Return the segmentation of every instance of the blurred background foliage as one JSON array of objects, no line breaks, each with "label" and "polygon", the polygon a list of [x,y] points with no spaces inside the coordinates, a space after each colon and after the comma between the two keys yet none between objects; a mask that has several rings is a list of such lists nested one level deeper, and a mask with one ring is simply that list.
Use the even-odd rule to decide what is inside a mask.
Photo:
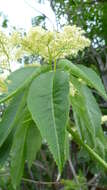
[{"label": "blurred background foliage", "polygon": [[[107,190],[107,176],[105,172],[101,167],[91,160],[87,152],[83,149],[79,147],[71,140],[70,151],[71,159],[72,163],[70,162],[66,163],[61,179],[63,179],[61,184],[56,181],[59,176],[56,166],[47,148],[46,144],[43,143],[41,151],[39,152],[35,161],[32,166],[30,171],[28,167],[26,162],[25,171],[21,185],[18,190],[76,190]],[[106,91],[107,89],[107,0],[50,0],[50,5],[54,13],[56,18],[57,30],[64,26],[69,24],[72,25],[74,24],[82,28],[86,31],[86,36],[89,37],[92,42],[91,47],[87,49],[83,52],[78,54],[76,58],[67,57],[74,63],[79,64],[83,64],[94,69],[101,77],[104,84]],[[2,163],[1,161],[0,180],[0,190],[13,190],[11,184],[9,173],[9,158],[5,163],[5,167],[2,167]],[[31,21],[33,26],[39,25],[43,27],[48,29],[46,23],[47,16],[41,13],[39,16],[34,17]],[[98,101],[103,114],[107,114],[107,102],[106,102],[97,96],[95,91],[93,91]],[[8,27],[8,18],[2,13],[0,13],[0,17],[2,18],[1,26],[5,28]],[[32,58],[25,57],[24,60],[25,64],[33,62],[30,59],[34,60],[34,57]],[[107,125],[104,124],[103,127],[105,135],[107,134]],[[3,111],[5,106],[1,104],[0,111],[1,116]],[[39,0],[38,3],[43,4],[45,3],[45,0]],[[75,173],[74,173],[72,169],[72,164],[74,169]],[[71,109],[71,118],[72,116],[72,107]],[[47,183],[49,182],[56,182],[54,183]],[[76,180],[75,178],[75,174],[76,172]],[[47,182],[46,184],[43,182]]]},{"label": "blurred background foliage", "polygon": [[1,27],[6,28],[8,27],[8,17],[2,12],[0,12],[0,23]]}]

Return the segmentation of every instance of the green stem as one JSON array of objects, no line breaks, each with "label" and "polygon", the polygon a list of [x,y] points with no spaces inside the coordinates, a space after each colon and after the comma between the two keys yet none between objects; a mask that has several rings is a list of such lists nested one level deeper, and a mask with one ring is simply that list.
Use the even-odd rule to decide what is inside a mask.
[{"label": "green stem", "polygon": [[56,71],[56,58],[54,61],[54,71]]},{"label": "green stem", "polygon": [[24,124],[29,122],[32,121],[32,118],[30,118],[26,120],[22,123]]},{"label": "green stem", "polygon": [[52,56],[50,50],[48,45],[48,47],[49,59],[49,63],[51,66],[52,69]]},{"label": "green stem", "polygon": [[84,147],[92,157],[102,165],[105,169],[106,171],[107,169],[107,164],[96,152],[81,140],[78,134],[75,133],[69,125],[67,128],[67,129],[69,133],[73,136],[75,142]]}]

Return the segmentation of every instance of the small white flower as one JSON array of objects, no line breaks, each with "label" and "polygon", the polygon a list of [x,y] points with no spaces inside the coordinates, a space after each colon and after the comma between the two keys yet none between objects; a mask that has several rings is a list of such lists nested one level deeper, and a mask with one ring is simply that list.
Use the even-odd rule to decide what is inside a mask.
[{"label": "small white flower", "polygon": [[78,51],[82,50],[90,45],[90,40],[88,39],[84,36],[83,35],[85,32],[78,27],[74,26],[65,26],[61,32],[55,32],[57,31],[51,32],[46,30],[39,26],[40,27],[35,27],[31,28],[27,35],[21,38],[20,37],[19,33],[17,34],[15,33],[11,39],[11,43],[14,45],[16,40],[16,43],[17,45],[19,40],[19,46],[20,51],[18,49],[16,50],[20,52],[21,50],[22,54],[22,55],[27,53],[28,55],[33,54],[38,55],[44,58],[47,62],[51,62],[55,60],[60,58],[64,58],[66,56],[71,55],[76,56],[78,52]]}]

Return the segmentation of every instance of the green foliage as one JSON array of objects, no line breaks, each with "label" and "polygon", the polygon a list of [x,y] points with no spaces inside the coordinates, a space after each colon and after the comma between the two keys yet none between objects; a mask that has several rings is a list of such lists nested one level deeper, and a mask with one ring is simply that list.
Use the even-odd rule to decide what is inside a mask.
[{"label": "green foliage", "polygon": [[30,119],[30,120],[25,121],[24,125],[26,126],[27,123],[28,127],[27,125],[28,130],[27,128],[26,140],[25,145],[26,159],[28,162],[28,166],[31,167],[32,163],[36,157],[37,152],[39,151],[42,143],[42,139],[39,131],[37,128],[37,127],[34,122]]},{"label": "green foliage", "polygon": [[12,130],[10,134],[9,134],[7,138],[3,144],[0,149],[0,165],[3,166],[8,159],[9,158],[9,154],[11,149],[13,136],[14,132],[14,130]]},{"label": "green foliage", "polygon": [[99,93],[100,94],[105,98],[106,101],[107,99],[107,95],[105,91],[104,87],[100,78],[96,72],[90,68],[87,67],[82,65],[75,65],[68,60],[64,59],[63,59],[59,61],[58,62],[58,68],[61,68],[65,70],[69,70],[67,71],[71,73],[70,74],[75,76],[81,79],[88,85],[91,87],[96,89]]},{"label": "green foliage", "polygon": [[42,137],[42,138],[46,139],[50,149],[54,157],[59,168],[60,173],[61,172],[65,161],[65,144],[66,126],[68,118],[69,108],[69,83],[68,76],[66,73],[59,71],[61,72],[49,72],[41,75],[36,79],[32,83],[28,97],[28,107],[32,115],[32,117],[36,123],[41,133]]},{"label": "green foliage", "polygon": [[[5,157],[5,161],[9,157],[11,164],[11,180],[14,188],[17,188],[23,175],[25,163],[28,163],[29,167],[31,167],[32,163],[41,147],[42,141],[46,142],[49,147],[50,152],[51,152],[61,174],[66,160],[69,159],[69,132],[74,140],[79,146],[83,146],[90,155],[93,158],[107,171],[107,164],[105,160],[106,149],[105,146],[105,137],[101,125],[101,112],[92,91],[93,87],[103,98],[107,99],[107,95],[100,78],[93,70],[81,65],[79,66],[75,65],[66,59],[57,60],[53,59],[46,63],[43,61],[41,66],[37,67],[31,66],[20,69],[14,72],[8,77],[7,82],[8,91],[5,95],[5,97],[0,99],[0,103],[7,101],[7,106],[0,123],[0,146],[1,162]],[[77,184],[70,182],[72,187],[68,187],[64,189],[78,189],[79,187]],[[70,107],[73,109],[73,117],[69,117]],[[73,123],[74,127],[70,126],[67,122]],[[51,52],[47,52],[50,59]],[[39,48],[44,51],[44,46]],[[84,185],[83,190],[87,189]],[[46,44],[44,44],[46,49],[47,49]],[[43,44],[42,40],[40,44]],[[32,47],[34,47],[33,43]]]},{"label": "green foliage", "polygon": [[[86,0],[85,1],[81,0],[75,0],[77,1],[69,0],[68,1],[62,0],[54,0],[52,1],[51,2],[51,6],[56,16],[57,22],[58,25],[61,26],[64,24],[75,24],[82,28],[87,32],[87,36],[91,39],[93,44],[96,46],[102,46],[106,44],[107,32],[106,22],[107,14],[107,1],[105,0],[101,1],[101,0],[96,1]],[[61,21],[63,20],[59,18],[64,18],[64,23]],[[65,19],[66,17],[66,21]]]},{"label": "green foliage", "polygon": [[28,88],[33,79],[39,75],[41,74],[39,73],[45,72],[49,70],[49,66],[46,65],[42,67],[32,67],[34,66],[30,67],[26,68],[26,66],[24,69],[22,68],[17,71],[14,72],[10,74],[10,75],[7,79],[6,81],[8,85],[8,90],[7,94],[5,94],[3,99],[0,100],[0,103],[5,102],[5,101],[10,99],[18,93],[23,91],[27,86]]},{"label": "green foliage", "polygon": [[15,91],[25,84],[29,77],[32,76],[33,72],[37,72],[37,68],[35,67],[24,67],[26,68],[21,68],[21,69],[14,71],[16,72],[11,73],[7,79],[8,87],[8,94],[13,92],[14,91]]},{"label": "green foliage", "polygon": [[[102,152],[103,149],[101,148],[104,147],[105,147],[105,139],[101,126],[101,113],[97,103],[89,88],[77,80],[75,79],[77,78],[72,77],[71,80],[76,89],[76,93],[75,96],[72,96],[71,94],[71,102],[74,114],[74,118],[76,123],[79,134],[82,140],[95,150],[97,151],[98,147],[100,147],[99,148],[98,152],[104,159],[105,155],[105,151]],[[103,147],[99,146],[99,143],[103,145],[101,146]],[[93,116],[94,114],[94,118]]]},{"label": "green foliage", "polygon": [[32,26],[40,26],[40,25],[44,28],[46,28],[45,23],[46,16],[44,15],[40,15],[42,16],[37,16],[33,18],[32,19]]},{"label": "green foliage", "polygon": [[10,133],[14,127],[16,127],[17,124],[19,119],[20,119],[21,112],[25,105],[25,97],[23,93],[19,94],[13,98],[13,99],[10,103],[8,107],[3,116],[3,118],[1,122],[0,123],[0,147],[1,147]]},{"label": "green foliage", "polygon": [[88,190],[88,188],[86,182],[86,178],[85,177],[81,175],[81,172],[77,177],[78,183],[74,180],[62,180],[62,182],[64,185],[64,190],[77,190],[81,189],[84,190]]},{"label": "green foliage", "polygon": [[25,153],[24,149],[26,136],[27,128],[27,127],[23,125],[21,127],[20,122],[18,126],[18,127],[14,136],[13,143],[11,151],[11,175],[13,187],[16,188],[16,187],[19,183],[21,179],[23,173],[25,158]]}]

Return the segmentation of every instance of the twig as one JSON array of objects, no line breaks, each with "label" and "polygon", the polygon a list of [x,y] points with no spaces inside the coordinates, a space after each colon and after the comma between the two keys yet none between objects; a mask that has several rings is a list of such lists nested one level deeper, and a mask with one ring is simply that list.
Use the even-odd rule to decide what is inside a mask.
[{"label": "twig", "polygon": [[50,175],[51,177],[51,172],[49,168],[47,160],[45,154],[43,150],[40,151],[43,161],[44,159],[45,163],[45,166],[47,169],[49,177]]},{"label": "twig", "polygon": [[88,186],[89,186],[95,182],[96,182],[96,181],[100,176],[100,174],[96,174],[92,179],[88,181]]},{"label": "twig", "polygon": [[47,173],[49,177],[51,177],[50,173],[48,169],[49,168],[44,167],[40,161],[35,161],[37,162],[33,162],[33,165],[37,167],[38,167],[43,170]]},{"label": "twig", "polygon": [[[80,185],[80,184],[77,177],[75,170],[72,163],[71,159],[69,159],[69,162],[68,160],[70,168],[74,177],[75,181],[79,187]],[[80,190],[83,190],[81,188],[80,186]]]},{"label": "twig", "polygon": [[22,178],[22,180],[26,182],[33,183],[40,185],[50,185],[57,184],[58,185],[62,183],[60,182],[55,182],[57,181],[53,182],[49,182],[41,181],[37,181],[25,178]]},{"label": "twig", "polygon": [[[27,163],[27,167],[31,180],[34,180],[34,178],[33,174],[31,170],[28,166],[28,165]],[[36,184],[33,184],[35,189],[36,188],[37,188]]]},{"label": "twig", "polygon": [[7,173],[0,173],[0,177],[9,176],[11,174]]},{"label": "twig", "polygon": [[71,170],[75,180],[78,185],[79,183],[79,182],[74,168],[72,162],[70,158],[69,161],[68,159],[69,165]]},{"label": "twig", "polygon": [[61,176],[61,175],[62,174],[58,173],[56,181],[58,182],[60,180]]}]

